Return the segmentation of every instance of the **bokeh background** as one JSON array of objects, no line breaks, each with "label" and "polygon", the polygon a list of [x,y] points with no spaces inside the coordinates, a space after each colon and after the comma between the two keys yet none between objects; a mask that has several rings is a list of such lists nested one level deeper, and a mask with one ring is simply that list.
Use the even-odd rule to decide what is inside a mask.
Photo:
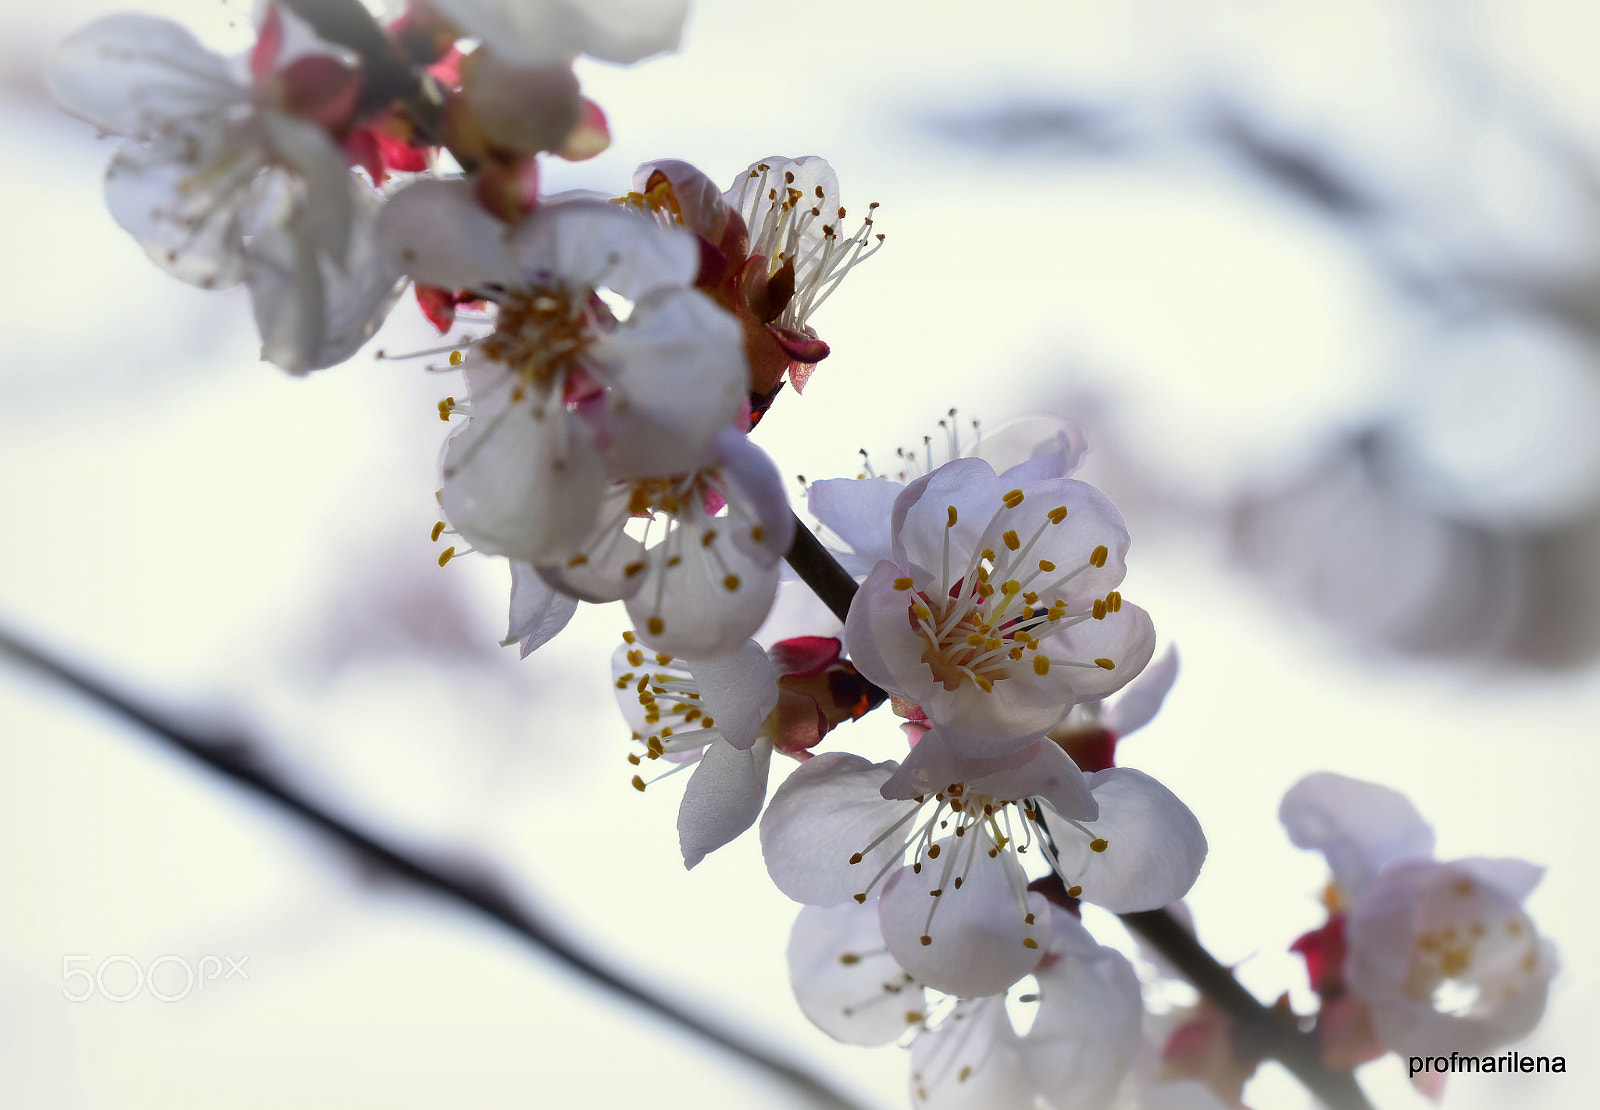
[{"label": "bokeh background", "polygon": [[[962,421],[1052,410],[1083,422],[1095,448],[1085,473],[1119,499],[1134,535],[1127,588],[1184,656],[1179,682],[1160,718],[1121,752],[1188,800],[1209,834],[1212,855],[1190,899],[1202,939],[1260,995],[1311,1003],[1287,943],[1319,922],[1320,861],[1289,846],[1274,816],[1281,793],[1306,771],[1330,769],[1405,789],[1436,826],[1442,857],[1518,856],[1550,868],[1529,909],[1563,954],[1544,1023],[1520,1050],[1566,1056],[1567,1075],[1453,1078],[1446,1108],[1594,1106],[1600,989],[1593,791],[1600,759],[1600,127],[1599,14],[1579,0],[924,2],[815,0],[803,6],[700,0],[679,54],[629,69],[581,63],[585,89],[609,112],[616,143],[594,162],[550,168],[549,185],[621,191],[642,159],[684,157],[725,181],[762,155],[822,153],[837,166],[847,207],[877,200],[887,244],[811,321],[834,348],[802,398],[785,395],[756,434],[788,474],[855,474],[861,447],[885,463],[955,406]],[[484,863],[601,957],[890,1107],[904,1102],[905,1054],[838,1047],[808,1025],[790,1000],[782,955],[794,907],[767,882],[752,835],[684,874],[673,834],[675,786],[635,794],[605,660],[626,622],[619,609],[587,609],[561,639],[524,663],[500,647],[507,573],[487,558],[435,566],[437,401],[460,385],[417,360],[358,358],[298,382],[258,362],[246,298],[189,290],[159,273],[104,211],[99,180],[113,144],[51,108],[40,73],[52,42],[115,4],[67,0],[0,18],[0,131],[15,163],[3,191],[0,620],[183,715],[258,736],[274,766],[350,820],[431,857]],[[299,825],[23,670],[0,666],[0,1105],[22,1107],[803,1106],[789,1090],[613,999],[474,916],[375,877]],[[246,956],[249,978],[217,982],[177,1003],[63,999],[62,957]],[[239,44],[249,11],[200,2],[146,4],[222,44]],[[1380,1107],[1424,1106],[1392,1057],[1360,1073]],[[1306,1106],[1295,1083],[1269,1067],[1246,1093],[1256,1110]],[[373,345],[396,355],[428,346],[431,335],[407,306]],[[894,745],[892,722],[875,721],[848,739]]]}]

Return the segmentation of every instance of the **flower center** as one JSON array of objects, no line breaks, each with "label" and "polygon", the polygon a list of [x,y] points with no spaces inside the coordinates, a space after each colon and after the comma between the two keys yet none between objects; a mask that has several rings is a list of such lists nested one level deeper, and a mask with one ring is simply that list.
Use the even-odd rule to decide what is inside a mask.
[{"label": "flower center", "polygon": [[[1087,568],[1104,566],[1110,554],[1105,545],[1097,546],[1083,563],[1064,572],[1052,560],[1034,557],[1035,548],[1049,529],[1065,522],[1069,511],[1064,505],[1051,509],[1026,541],[1013,528],[1001,531],[999,549],[983,546],[954,577],[950,559],[950,535],[958,521],[958,509],[949,505],[940,572],[932,589],[916,589],[912,575],[895,579],[894,588],[915,594],[907,609],[911,626],[927,643],[922,655],[935,680],[951,692],[967,681],[989,694],[995,683],[1029,668],[1042,678],[1054,666],[1114,669],[1114,661],[1101,657],[1088,662],[1054,657],[1045,650],[1050,638],[1086,619],[1100,620],[1121,609],[1121,594],[1115,590],[1074,612],[1061,590]],[[1021,507],[1026,497],[1020,488],[1006,492],[983,534],[992,536],[1006,514]]]},{"label": "flower center", "polygon": [[569,375],[594,338],[601,320],[591,298],[577,298],[563,287],[551,285],[510,292],[500,302],[494,331],[480,342],[479,347],[487,357],[509,367],[518,380],[511,400],[520,401],[522,392],[530,389],[543,393],[562,391],[562,385],[577,384]]}]

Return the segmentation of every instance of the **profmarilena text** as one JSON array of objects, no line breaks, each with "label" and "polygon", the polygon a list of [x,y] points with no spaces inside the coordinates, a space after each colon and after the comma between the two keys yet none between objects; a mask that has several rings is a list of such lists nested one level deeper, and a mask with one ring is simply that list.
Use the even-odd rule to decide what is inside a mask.
[{"label": "profmarilena text", "polygon": [[1526,1055],[1512,1050],[1498,1055],[1464,1055],[1453,1051],[1449,1056],[1409,1056],[1408,1061],[1408,1073],[1411,1077],[1430,1072],[1443,1074],[1470,1073],[1526,1073],[1541,1072],[1564,1073],[1566,1069],[1564,1056]]}]

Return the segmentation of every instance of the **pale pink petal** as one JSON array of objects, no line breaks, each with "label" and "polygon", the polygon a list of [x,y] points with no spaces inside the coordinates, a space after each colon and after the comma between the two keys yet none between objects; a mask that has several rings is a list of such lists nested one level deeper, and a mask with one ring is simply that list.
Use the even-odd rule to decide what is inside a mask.
[{"label": "pale pink petal", "polygon": [[[1081,898],[1119,913],[1157,909],[1183,897],[1197,877],[1207,851],[1206,839],[1195,816],[1177,797],[1149,775],[1129,768],[1113,768],[1087,775],[1101,812],[1098,819],[1081,823],[1082,829],[1045,813],[1054,838],[1062,876],[1068,884],[1082,886]],[[1096,843],[1103,843],[1103,850],[1095,851]]]},{"label": "pale pink petal", "polygon": [[230,71],[225,60],[203,47],[187,29],[169,20],[135,13],[120,13],[102,18],[63,40],[52,53],[46,75],[50,91],[67,110],[114,134],[153,137],[172,121],[204,112],[221,116],[230,105],[246,103],[250,93]]},{"label": "pale pink petal", "polygon": [[[817,905],[838,905],[863,892],[885,864],[903,854],[903,840],[892,834],[873,848],[873,841],[919,808],[913,803],[886,802],[878,790],[895,768],[895,763],[873,764],[857,755],[827,751],[797,768],[774,794],[761,821],[761,843],[769,875],[781,891],[796,901]],[[861,861],[853,865],[850,860],[859,853]]]},{"label": "pale pink petal", "polygon": [[941,858],[925,861],[919,874],[907,865],[890,876],[879,898],[880,923],[888,950],[908,973],[930,988],[966,998],[1001,992],[1032,971],[1044,953],[1040,945],[1048,941],[1051,910],[1043,895],[1026,893],[1027,878],[1013,853],[986,854],[980,837],[958,839],[952,835],[939,842]]},{"label": "pale pink petal", "polygon": [[1068,914],[1057,914],[1053,920],[1056,931],[1076,934],[1051,946],[1056,959],[1044,962],[1035,973],[1040,998],[1034,1024],[1021,1041],[1022,1060],[1035,1087],[1051,1106],[1081,1110],[1101,1110],[1112,1101],[1140,1046],[1144,1011],[1138,978],[1127,960],[1114,950],[1096,945],[1080,924]]},{"label": "pale pink petal", "polygon": [[757,743],[743,751],[720,739],[708,744],[685,790],[677,821],[680,844],[686,868],[692,869],[710,852],[730,842],[752,825],[760,814],[765,795],[772,752],[771,743]]},{"label": "pale pink petal", "polygon": [[1022,1061],[1019,1042],[1001,997],[962,1002],[937,1029],[919,1035],[911,1046],[911,1101],[916,1110],[1034,1110],[1035,1092]]},{"label": "pale pink petal", "polygon": [[1294,845],[1323,852],[1336,880],[1349,897],[1356,897],[1378,873],[1399,859],[1431,857],[1435,845],[1432,829],[1405,795],[1388,787],[1327,772],[1319,772],[1304,777],[1285,794],[1278,815]]},{"label": "pale pink petal", "polygon": [[1099,723],[1120,739],[1143,727],[1156,715],[1175,681],[1180,666],[1176,647],[1170,646],[1161,659],[1146,667],[1134,681],[1130,683],[1102,713]]},{"label": "pale pink petal", "polygon": [[888,1043],[925,1019],[925,993],[884,949],[875,900],[859,905],[851,901],[832,907],[808,906],[800,911],[790,935],[787,956],[791,984],[802,1012],[827,1035],[845,1043],[873,1046]]},{"label": "pale pink petal", "polygon": [[519,643],[521,657],[525,658],[559,633],[569,622],[577,607],[577,599],[553,590],[540,576],[537,570],[529,563],[511,560],[512,582],[507,636],[502,644]]},{"label": "pale pink petal", "polygon": [[895,501],[904,487],[899,483],[883,478],[836,478],[813,481],[807,491],[808,506],[811,513],[852,549],[852,553],[865,562],[866,567],[891,557],[891,546],[889,524]]},{"label": "pale pink petal", "polygon": [[377,223],[380,252],[389,264],[419,282],[449,289],[482,289],[496,285],[510,287],[520,283],[521,278],[506,247],[507,226],[479,206],[470,182],[426,180],[413,183],[391,197]]},{"label": "pale pink petal", "polygon": [[730,746],[742,750],[751,747],[767,717],[776,707],[778,699],[777,671],[766,652],[753,640],[746,640],[729,653],[709,658],[685,660],[702,697],[705,708]]}]

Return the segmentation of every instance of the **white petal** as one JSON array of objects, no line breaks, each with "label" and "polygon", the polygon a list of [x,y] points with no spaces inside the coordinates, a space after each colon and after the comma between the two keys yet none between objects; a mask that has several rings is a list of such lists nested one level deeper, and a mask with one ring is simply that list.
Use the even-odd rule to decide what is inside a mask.
[{"label": "white petal", "polygon": [[370,190],[345,173],[340,184],[354,194],[353,222],[346,228],[346,252],[341,258],[332,257],[310,227],[272,228],[252,238],[246,254],[246,276],[263,345],[263,358],[295,374],[334,365],[352,356],[381,326],[403,287],[403,278],[377,258],[374,227],[379,202]]},{"label": "white petal", "polygon": [[545,65],[581,52],[608,61],[628,64],[677,47],[687,9],[687,0],[440,0],[432,5],[470,36],[482,39],[485,46],[510,61],[528,65]]},{"label": "white petal", "polygon": [[692,660],[731,652],[755,633],[769,613],[779,583],[778,565],[752,559],[746,551],[720,537],[709,545],[702,538],[721,521],[713,517],[708,529],[704,520],[679,525],[674,534],[675,550],[682,552],[681,560],[671,567],[663,544],[653,550],[642,585],[626,601],[627,611],[642,641],[661,651]]},{"label": "white petal", "polygon": [[686,868],[693,868],[710,852],[730,842],[752,825],[760,814],[765,795],[772,752],[771,743],[757,743],[743,751],[720,739],[707,745],[685,791],[678,815],[677,828]]},{"label": "white petal", "polygon": [[879,899],[880,923],[888,950],[908,973],[930,988],[968,998],[1001,992],[1032,971],[1044,954],[1041,946],[1049,937],[1050,904],[1040,894],[1024,894],[1027,879],[1013,853],[1003,852],[990,858],[978,840],[967,842],[952,836],[938,842],[942,858],[924,862],[920,874],[907,865],[890,876]]},{"label": "white petal", "polygon": [[1103,620],[1087,620],[1046,641],[1045,652],[1053,658],[1071,660],[1084,664],[1103,659],[1111,662],[1112,666],[1074,666],[1068,670],[1072,687],[1079,700],[1102,698],[1121,689],[1141,673],[1152,657],[1156,640],[1154,628],[1148,613],[1138,606],[1124,600],[1116,612],[1107,614]]},{"label": "white petal", "polygon": [[[1100,809],[1099,819],[1082,823],[1088,834],[1046,812],[1046,821],[1054,837],[1063,880],[1082,887],[1081,898],[1119,913],[1156,909],[1183,897],[1197,877],[1207,851],[1206,839],[1194,815],[1177,797],[1149,775],[1129,768],[1113,768],[1087,775]],[[1089,845],[1098,838],[1107,842],[1104,851],[1096,852]]]},{"label": "white petal", "polygon": [[845,1043],[873,1046],[891,1042],[925,1017],[925,994],[884,949],[875,900],[860,906],[852,901],[833,907],[807,906],[800,911],[790,935],[787,954],[791,985],[803,1013],[827,1035]]},{"label": "white petal", "polygon": [[889,523],[895,500],[904,487],[899,483],[883,478],[848,479],[847,478],[815,480],[807,489],[809,511],[852,548],[856,555],[873,563],[891,558]]},{"label": "white petal", "polygon": [[738,321],[699,292],[688,288],[662,289],[637,302],[625,324],[595,340],[585,359],[597,379],[612,387],[603,419],[608,438],[605,447],[610,475],[622,479],[688,472],[704,464],[711,442],[734,421],[747,390],[748,373]]},{"label": "white petal", "polygon": [[1180,661],[1175,646],[1170,646],[1161,659],[1143,670],[1101,714],[1100,724],[1118,737],[1125,737],[1148,723],[1160,709],[1177,676]]},{"label": "white petal", "polygon": [[510,564],[512,575],[508,629],[504,644],[520,642],[520,654],[523,659],[550,640],[564,628],[576,611],[578,600],[555,591],[547,584],[531,564],[513,559]]},{"label": "white petal", "polygon": [[219,123],[229,105],[246,103],[249,93],[230,73],[226,61],[203,47],[187,29],[169,20],[132,13],[121,13],[102,18],[62,41],[53,51],[47,73],[50,91],[64,107],[109,132],[131,136],[152,134],[175,120],[209,112]]},{"label": "white petal", "polygon": [[718,434],[712,445],[712,451],[729,484],[726,493],[730,508],[737,510],[741,519],[756,521],[753,527],[735,529],[732,539],[754,557],[774,563],[783,558],[792,543],[796,519],[790,507],[787,488],[774,462],[737,427],[728,427]]},{"label": "white petal", "polygon": [[968,791],[1010,801],[1039,797],[1061,814],[1084,820],[1094,819],[1099,810],[1085,776],[1059,746],[1050,741],[1040,741],[1007,756],[990,759],[978,759],[962,756],[949,746],[938,726],[923,735],[901,766],[881,790],[886,798],[904,799],[935,793],[954,783],[964,783]]},{"label": "white petal", "polygon": [[[827,752],[808,761],[793,772],[774,794],[761,821],[761,841],[768,873],[781,891],[796,901],[816,905],[837,905],[864,891],[871,880],[890,859],[901,856],[905,842],[896,833],[869,851],[868,845],[901,818],[919,808],[915,804],[886,802],[878,790],[895,768],[895,763],[872,764],[858,756],[842,752]],[[857,852],[864,856],[859,864],[848,863]]]},{"label": "white petal", "polygon": [[731,652],[720,656],[685,661],[699,689],[706,709],[729,744],[736,749],[748,749],[755,741],[763,723],[778,703],[778,686],[776,669],[765,651],[753,640],[747,640]]},{"label": "white petal", "polygon": [[1057,959],[1045,963],[1035,974],[1040,998],[1035,1022],[1022,1041],[1022,1059],[1036,1089],[1054,1106],[1076,1110],[1100,1110],[1109,1104],[1133,1062],[1141,1041],[1143,1006],[1138,978],[1126,959],[1114,950],[1096,945],[1075,919],[1064,925],[1070,915],[1057,913],[1055,929],[1081,933],[1051,947]]},{"label": "white petal", "polygon": [[1405,858],[1431,857],[1435,845],[1432,829],[1405,795],[1388,787],[1327,772],[1317,772],[1302,779],[1287,792],[1279,808],[1279,817],[1294,845],[1323,852],[1337,882],[1350,897],[1356,897],[1377,874],[1392,863]]},{"label": "white petal", "polygon": [[910,1086],[913,1106],[919,1110],[1033,1110],[1036,1092],[1022,1062],[1019,1043],[1001,998],[989,998],[961,1003],[940,1027],[917,1037],[911,1048],[912,1073]]},{"label": "white petal", "polygon": [[380,254],[388,264],[419,282],[449,289],[473,289],[495,284],[513,288],[522,281],[506,246],[507,226],[479,206],[469,182],[426,180],[409,185],[389,199],[377,224]]},{"label": "white petal", "polygon": [[[544,397],[509,404],[509,383],[500,383],[492,393],[475,389],[472,399],[474,414],[466,426],[452,437],[445,451],[442,502],[447,518],[474,548],[542,565],[567,559],[593,528],[605,480],[588,425]],[[542,406],[544,419],[535,418],[536,406]]]},{"label": "white petal", "polygon": [[113,218],[139,241],[153,261],[178,279],[203,288],[228,288],[243,278],[244,258],[243,237],[247,232],[246,215],[259,184],[253,184],[262,168],[260,150],[239,148],[235,172],[212,176],[202,173],[210,160],[232,156],[207,147],[197,156],[181,144],[165,144],[152,148],[130,141],[118,150],[107,170],[105,196]]},{"label": "white petal", "polygon": [[512,231],[508,247],[514,263],[528,285],[554,281],[579,294],[598,288],[608,288],[630,301],[639,301],[655,292],[690,287],[699,269],[699,248],[693,235],[679,228],[664,227],[638,213],[607,202],[582,198],[569,201],[544,203]]},{"label": "white petal", "polygon": [[1002,484],[1008,488],[1043,479],[1065,477],[1077,468],[1087,448],[1087,441],[1082,428],[1074,422],[1044,414],[1032,414],[1007,420],[991,429],[983,429],[979,442],[971,454],[987,461],[1001,477]]},{"label": "white petal", "polygon": [[[1003,492],[991,467],[981,459],[966,458],[954,460],[909,483],[897,497],[891,515],[891,548],[895,562],[925,571],[930,579],[948,587],[968,563],[972,553],[981,549],[980,539],[996,510],[1000,508]],[[946,532],[949,536],[951,571],[947,581],[942,571]],[[953,508],[957,521],[951,527],[948,516]]]}]

